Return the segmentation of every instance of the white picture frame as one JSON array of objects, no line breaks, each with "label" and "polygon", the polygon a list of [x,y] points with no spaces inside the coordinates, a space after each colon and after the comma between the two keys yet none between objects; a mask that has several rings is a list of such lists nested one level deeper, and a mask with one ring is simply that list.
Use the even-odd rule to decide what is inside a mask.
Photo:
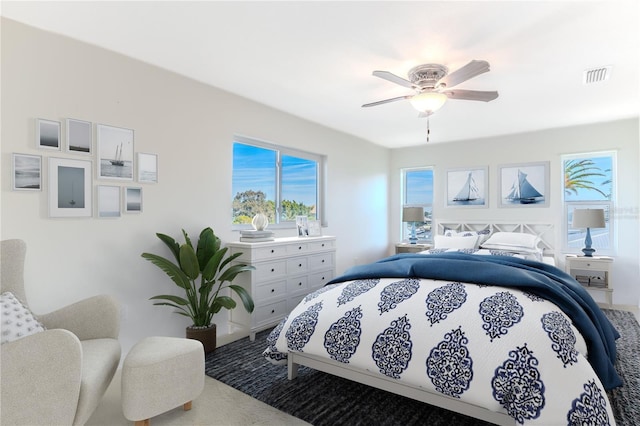
[{"label": "white picture frame", "polygon": [[97,210],[97,214],[98,218],[117,218],[121,217],[121,190],[120,186],[104,185],[97,185],[97,197],[98,201]]},{"label": "white picture frame", "polygon": [[89,160],[79,160],[73,159],[49,157],[49,177],[48,181],[49,193],[49,217],[92,217],[92,186],[91,182],[92,174],[92,162]]},{"label": "white picture frame", "polygon": [[127,213],[141,213],[143,208],[142,187],[124,187],[124,211]]},{"label": "white picture frame", "polygon": [[481,166],[479,167],[472,167],[456,168],[447,170],[445,207],[451,207],[476,208],[488,208],[488,166]]},{"label": "white picture frame", "polygon": [[42,156],[14,153],[12,155],[12,190],[17,191],[42,191]]},{"label": "white picture frame", "polygon": [[98,167],[97,177],[100,179],[128,180],[132,182],[134,174],[134,130],[101,124],[96,125],[97,143]]},{"label": "white picture frame", "polygon": [[92,155],[93,135],[93,127],[91,122],[70,118],[66,118],[66,143],[68,152],[88,155]]},{"label": "white picture frame", "polygon": [[317,237],[322,235],[321,226],[321,225],[320,221],[316,220],[311,220],[313,221],[308,221],[308,236],[311,237]]},{"label": "white picture frame", "polygon": [[158,155],[149,153],[137,153],[137,162],[138,182],[143,183],[158,183]]},{"label": "white picture frame", "polygon": [[38,118],[36,121],[36,147],[43,149],[60,151],[61,147],[61,125],[59,121],[56,121]]},{"label": "white picture frame", "polygon": [[498,165],[499,197],[498,207],[505,208],[514,208],[549,207],[550,192],[549,173],[549,161],[544,162],[536,162],[502,165]]}]

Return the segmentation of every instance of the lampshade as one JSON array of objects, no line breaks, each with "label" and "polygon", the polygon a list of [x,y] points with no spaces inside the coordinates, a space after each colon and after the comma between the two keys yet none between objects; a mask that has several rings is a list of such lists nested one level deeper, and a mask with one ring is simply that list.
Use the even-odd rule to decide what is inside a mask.
[{"label": "lampshade", "polygon": [[442,107],[448,98],[445,94],[440,93],[436,92],[424,92],[414,96],[410,100],[410,102],[415,109],[421,112],[427,113],[436,111]]},{"label": "lampshade", "polygon": [[605,225],[604,209],[575,209],[573,212],[572,228],[576,229],[585,228],[605,228],[606,224]]},{"label": "lampshade", "polygon": [[403,213],[402,222],[424,222],[424,207],[403,207]]}]

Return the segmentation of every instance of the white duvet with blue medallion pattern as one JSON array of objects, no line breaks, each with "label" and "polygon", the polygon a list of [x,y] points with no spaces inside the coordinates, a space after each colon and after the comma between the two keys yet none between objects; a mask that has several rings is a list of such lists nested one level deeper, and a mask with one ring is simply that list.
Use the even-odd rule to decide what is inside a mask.
[{"label": "white duvet with blue medallion pattern", "polygon": [[[564,425],[614,425],[615,421],[602,383],[587,359],[588,344],[567,315],[555,304],[523,288],[516,288],[419,277],[411,270],[406,277],[367,277],[331,284],[307,296],[270,334],[264,356],[273,363],[286,363],[287,351],[296,351],[332,359],[363,370],[374,371],[391,378],[495,411],[505,411],[519,424]],[[399,255],[393,259],[411,257]]]}]

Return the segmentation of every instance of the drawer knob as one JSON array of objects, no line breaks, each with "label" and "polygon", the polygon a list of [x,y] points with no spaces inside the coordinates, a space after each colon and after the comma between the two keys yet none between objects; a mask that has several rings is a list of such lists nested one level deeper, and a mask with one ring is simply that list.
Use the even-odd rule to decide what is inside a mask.
[{"label": "drawer knob", "polygon": [[272,314],[276,312],[275,311],[273,308],[271,311]]},{"label": "drawer knob", "polygon": [[298,282],[300,283],[297,285],[302,286],[302,282]]},{"label": "drawer knob", "polygon": [[275,269],[273,268],[272,267],[271,272],[275,272]]},{"label": "drawer knob", "polygon": [[323,243],[320,245],[323,247],[326,245]]},{"label": "drawer knob", "polygon": [[273,249],[271,249],[271,253],[274,253],[276,251]]},{"label": "drawer knob", "polygon": [[321,263],[325,263],[325,261],[326,260],[322,259]]},{"label": "drawer knob", "polygon": [[298,249],[301,250],[302,248],[302,246],[299,246]]},{"label": "drawer knob", "polygon": [[276,290],[272,288],[271,291],[271,293],[274,293],[275,291]]},{"label": "drawer knob", "polygon": [[297,265],[300,267],[302,267],[302,264]]}]

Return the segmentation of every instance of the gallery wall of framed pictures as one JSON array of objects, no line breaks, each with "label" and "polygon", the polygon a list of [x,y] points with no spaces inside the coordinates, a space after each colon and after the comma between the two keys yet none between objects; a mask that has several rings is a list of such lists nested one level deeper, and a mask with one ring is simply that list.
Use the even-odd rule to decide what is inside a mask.
[{"label": "gallery wall of framed pictures", "polygon": [[[12,153],[12,190],[39,192],[48,189],[49,218],[77,218],[84,217],[107,218],[119,218],[124,214],[138,214],[143,212],[143,184],[158,184],[158,154],[134,152],[134,130],[67,117],[63,121],[35,118],[35,148],[43,151],[43,155]],[[44,164],[48,167],[45,184]]]}]

